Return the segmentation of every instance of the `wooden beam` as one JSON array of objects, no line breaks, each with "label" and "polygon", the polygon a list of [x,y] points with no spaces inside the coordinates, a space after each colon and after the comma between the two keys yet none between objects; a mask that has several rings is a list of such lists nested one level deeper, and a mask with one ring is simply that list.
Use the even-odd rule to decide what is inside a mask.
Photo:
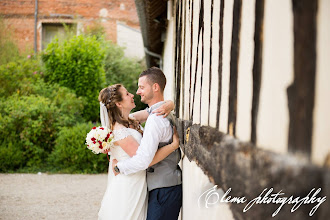
[{"label": "wooden beam", "polygon": [[316,36],[317,26],[316,22],[317,18],[317,1],[309,0],[293,0],[292,3],[293,7],[294,27],[294,79],[293,84],[288,87],[287,92],[288,96],[289,114],[290,119],[289,126],[289,130],[288,149],[293,152],[298,152],[303,153],[306,157],[310,158],[312,146],[313,116],[315,89],[316,65]]},{"label": "wooden beam", "polygon": [[[202,25],[200,29],[201,31],[201,45],[202,49],[201,54],[202,55],[201,60],[201,70],[200,87],[200,98],[199,103],[200,101],[199,110],[199,120],[201,123],[202,105],[202,94],[203,80],[204,70],[203,72],[204,60],[204,39],[205,21],[205,12],[204,1],[201,0],[201,5],[203,6],[201,10],[202,10],[202,14],[200,14],[200,18],[202,19]],[[196,77],[197,75],[197,70],[196,72]]]},{"label": "wooden beam", "polygon": [[261,81],[262,73],[262,67],[263,35],[264,13],[264,0],[256,0],[255,11],[255,22],[254,45],[254,52],[253,75],[253,95],[252,99],[251,120],[251,142],[255,144],[257,143],[257,124],[259,104],[260,94]]},{"label": "wooden beam", "polygon": [[182,118],[184,118],[185,108],[186,97],[185,90],[185,71],[186,59],[185,55],[186,51],[186,34],[187,30],[186,19],[187,16],[186,3],[187,5],[186,1],[183,1],[182,6],[183,7],[182,14],[185,14],[182,20],[182,22],[184,27],[184,31],[182,39],[183,43],[182,52],[183,56],[182,61],[182,67],[180,68],[182,72],[181,74],[182,76],[181,81],[182,89]]},{"label": "wooden beam", "polygon": [[182,1],[178,1],[177,3],[176,28],[176,42],[175,55],[176,57],[175,62],[176,60],[175,69],[175,75],[176,81],[175,85],[176,97],[175,101],[176,101],[175,107],[176,117],[179,117],[180,112],[181,100],[180,102],[181,94],[181,87],[180,89],[181,83],[181,55],[182,35]]},{"label": "wooden beam", "polygon": [[[198,51],[200,40],[200,36],[201,34],[202,42],[202,52],[201,50],[202,58],[202,65],[201,69],[203,70],[203,44],[204,26],[204,1],[200,1],[200,5],[199,20],[198,27],[199,25],[198,32],[198,37],[196,49],[196,59],[195,72],[194,85],[193,94],[192,109],[190,117],[191,121],[193,118],[194,111],[194,107],[196,92],[197,72],[198,68],[199,55]],[[201,74],[202,76],[202,73]]]},{"label": "wooden beam", "polygon": [[217,131],[219,129],[220,117],[221,100],[222,90],[222,68],[223,50],[223,29],[224,11],[224,0],[221,0],[220,5],[220,10],[219,29],[219,53],[218,72],[218,93],[217,108],[216,127]]},{"label": "wooden beam", "polygon": [[191,25],[191,29],[190,40],[191,38],[190,45],[190,66],[189,79],[190,77],[189,84],[189,117],[191,114],[192,109],[191,104],[191,97],[192,77],[192,62],[193,44],[193,21],[194,15],[193,4],[193,0],[190,0],[190,6],[189,10],[191,14],[191,19],[190,21]]},{"label": "wooden beam", "polygon": [[233,15],[233,21],[232,38],[231,47],[230,70],[230,77],[229,100],[228,123],[228,128],[227,133],[231,135],[235,136],[236,132],[237,105],[237,92],[238,70],[239,57],[240,43],[240,34],[241,18],[242,4],[242,0],[234,0]]},{"label": "wooden beam", "polygon": [[208,125],[210,125],[210,115],[211,95],[211,91],[212,73],[212,53],[213,45],[212,47],[213,29],[213,18],[214,4],[214,0],[211,0],[211,22],[210,27],[211,25],[210,32],[210,55],[209,72],[209,90],[208,99],[209,97],[208,104]]}]

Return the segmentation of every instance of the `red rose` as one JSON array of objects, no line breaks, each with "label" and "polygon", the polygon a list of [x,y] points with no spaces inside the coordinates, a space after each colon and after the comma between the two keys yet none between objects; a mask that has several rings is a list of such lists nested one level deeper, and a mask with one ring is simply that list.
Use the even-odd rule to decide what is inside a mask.
[{"label": "red rose", "polygon": [[96,129],[96,127],[94,127],[91,129]]},{"label": "red rose", "polygon": [[99,128],[102,130],[104,130],[104,128],[102,127]]},{"label": "red rose", "polygon": [[97,140],[93,137],[92,139],[91,137],[91,141],[95,142],[93,141]]},{"label": "red rose", "polygon": [[102,149],[104,148],[100,145],[99,148]]}]

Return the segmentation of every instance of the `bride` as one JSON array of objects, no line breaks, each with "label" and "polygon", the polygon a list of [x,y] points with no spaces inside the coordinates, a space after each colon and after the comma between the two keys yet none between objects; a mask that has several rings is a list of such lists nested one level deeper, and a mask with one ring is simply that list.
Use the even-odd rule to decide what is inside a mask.
[{"label": "bride", "polygon": [[[99,99],[101,107],[101,117],[102,125],[107,126],[113,130],[114,138],[114,148],[111,149],[111,157],[119,161],[124,160],[135,155],[137,149],[142,139],[143,131],[139,123],[145,122],[149,114],[144,110],[131,114],[130,111],[136,106],[133,99],[134,95],[128,92],[124,86],[120,84],[116,84],[100,90]],[[108,183],[106,191],[102,201],[98,215],[100,220],[145,220],[147,213],[147,193],[146,172],[145,170],[129,175],[117,175],[116,177],[112,171],[112,159],[109,164],[108,177]],[[162,160],[179,147],[179,139],[177,133],[174,128],[173,142],[159,149],[149,167]],[[167,102],[160,108],[156,110],[159,114],[163,114],[167,115],[174,107],[173,102]]]}]

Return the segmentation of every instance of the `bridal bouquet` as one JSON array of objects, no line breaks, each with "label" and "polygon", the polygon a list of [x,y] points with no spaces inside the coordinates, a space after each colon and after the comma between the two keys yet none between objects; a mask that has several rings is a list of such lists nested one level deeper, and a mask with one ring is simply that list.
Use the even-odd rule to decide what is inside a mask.
[{"label": "bridal bouquet", "polygon": [[93,127],[91,131],[87,134],[86,140],[86,144],[88,149],[92,150],[93,153],[97,154],[102,153],[103,150],[110,150],[110,147],[113,147],[113,143],[112,142],[113,138],[113,134],[111,130],[105,127],[99,126],[101,127]]}]

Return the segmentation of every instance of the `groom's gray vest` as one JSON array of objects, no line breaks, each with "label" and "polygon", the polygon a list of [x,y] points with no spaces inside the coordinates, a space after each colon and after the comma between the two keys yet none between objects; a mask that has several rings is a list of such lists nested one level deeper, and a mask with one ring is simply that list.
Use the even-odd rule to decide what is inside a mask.
[{"label": "groom's gray vest", "polygon": [[[178,164],[181,158],[181,152],[179,148],[178,148],[163,160],[158,163],[147,169],[147,177],[148,191],[158,188],[168,187],[178,185],[182,183],[182,179],[181,170]],[[163,102],[155,104],[151,107],[146,110],[148,111],[150,115],[153,110],[158,108]],[[169,142],[165,142],[159,143],[158,149],[171,143],[172,143],[172,136]],[[171,126],[173,127],[172,121],[167,118],[170,122]]]}]

